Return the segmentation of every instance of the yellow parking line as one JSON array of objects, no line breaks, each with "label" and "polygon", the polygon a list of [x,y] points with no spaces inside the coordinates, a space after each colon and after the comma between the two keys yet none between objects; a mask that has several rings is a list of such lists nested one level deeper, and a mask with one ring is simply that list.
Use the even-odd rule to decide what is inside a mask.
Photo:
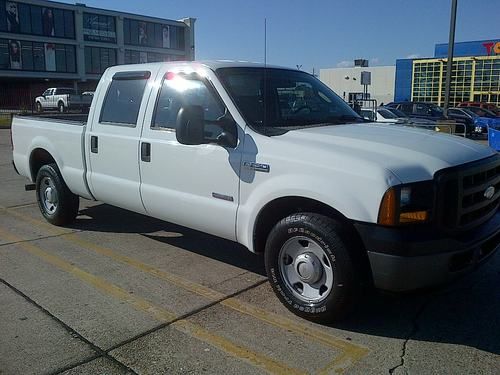
[{"label": "yellow parking line", "polygon": [[292,374],[306,374],[306,372],[297,370],[255,353],[243,347],[233,343],[220,336],[215,335],[209,331],[186,320],[181,320],[173,323],[176,328],[190,336],[193,336],[209,344],[223,348],[227,352],[240,359],[244,359],[251,363],[264,369],[273,374],[281,374],[285,375]]},{"label": "yellow parking line", "polygon": [[[232,297],[222,301],[221,304],[236,311],[248,315],[284,330],[293,332],[325,345],[342,351],[342,354],[326,367],[324,371],[332,369],[339,371],[348,367],[367,355],[369,350],[364,347],[339,338],[308,325],[270,312]],[[105,247],[83,240],[73,233],[62,235],[61,238],[76,245],[130,266],[184,289],[214,301],[225,298],[224,294],[202,285],[183,278],[177,275],[161,270],[132,258],[125,256]],[[18,212],[7,211],[13,215],[34,225],[43,227],[55,234],[53,225],[28,217]]]},{"label": "yellow parking line", "polygon": [[[136,295],[132,295],[125,290],[99,277],[85,271],[75,266],[56,256],[46,252],[40,248],[28,242],[20,242],[22,239],[0,228],[0,237],[11,242],[16,242],[15,246],[19,247],[31,254],[56,267],[70,274],[100,291],[115,298],[128,303],[138,310],[148,313],[158,320],[165,322],[171,322],[177,318],[175,314],[144,299]],[[205,342],[220,349],[230,355],[274,374],[301,374],[304,373],[244,347],[236,344],[225,338],[212,333],[204,328],[186,320],[180,320],[173,323],[172,326],[182,332],[190,336]]]}]

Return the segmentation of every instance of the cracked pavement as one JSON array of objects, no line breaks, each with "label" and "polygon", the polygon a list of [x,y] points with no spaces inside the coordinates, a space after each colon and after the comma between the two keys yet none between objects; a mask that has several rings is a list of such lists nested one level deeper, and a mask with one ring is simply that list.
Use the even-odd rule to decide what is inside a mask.
[{"label": "cracked pavement", "polygon": [[10,164],[10,148],[8,130],[0,130],[0,174],[3,184],[0,202],[0,259],[0,374],[121,374],[250,373],[443,374],[500,374],[500,254],[496,255],[479,269],[449,285],[431,290],[398,296],[376,293],[365,296],[345,320],[329,326],[312,324],[294,316],[278,302],[264,276],[263,261],[235,244],[193,231],[95,202],[81,201],[81,214],[72,228],[55,228],[44,222],[36,205],[34,192],[23,191],[25,180],[14,173]]}]

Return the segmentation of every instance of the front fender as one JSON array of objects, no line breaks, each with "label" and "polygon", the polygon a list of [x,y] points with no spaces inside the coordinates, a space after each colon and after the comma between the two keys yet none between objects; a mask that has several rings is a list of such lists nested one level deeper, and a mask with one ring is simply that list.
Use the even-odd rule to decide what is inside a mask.
[{"label": "front fender", "polygon": [[349,219],[366,222],[376,222],[381,199],[389,186],[400,183],[393,174],[388,171],[381,183],[380,179],[375,180],[355,174],[342,176],[338,175],[338,180],[333,180],[331,176],[299,173],[291,173],[269,178],[259,183],[242,183],[240,204],[237,219],[237,238],[239,242],[251,250],[254,251],[253,234],[257,218],[262,209],[269,203],[279,198],[292,197],[308,198],[322,203],[334,209]]}]

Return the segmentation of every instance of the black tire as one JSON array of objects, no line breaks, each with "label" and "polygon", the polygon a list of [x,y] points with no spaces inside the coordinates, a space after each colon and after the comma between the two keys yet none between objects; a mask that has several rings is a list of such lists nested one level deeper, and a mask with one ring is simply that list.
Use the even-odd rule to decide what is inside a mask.
[{"label": "black tire", "polygon": [[[339,222],[323,215],[308,213],[298,213],[285,218],[275,225],[268,237],[265,252],[265,262],[267,275],[274,291],[283,304],[293,313],[309,320],[320,322],[330,322],[340,318],[345,315],[360,290],[362,279],[362,268],[353,252],[360,249],[350,248],[346,240],[350,238],[345,226]],[[333,274],[333,284],[327,289],[326,296],[320,296],[321,300],[307,302],[297,297],[285,279],[282,269],[289,266],[280,266],[280,262],[286,262],[280,259],[280,251],[295,238],[301,243],[309,241],[320,246],[327,258],[322,263],[322,272],[326,273],[328,268]],[[291,266],[296,270],[297,258]],[[300,289],[294,291],[300,294]],[[329,263],[330,268],[324,265]],[[304,237],[309,240],[304,241]]]},{"label": "black tire", "polygon": [[[62,226],[72,223],[75,219],[78,213],[79,207],[79,197],[71,192],[65,183],[60,173],[56,164],[49,164],[41,167],[37,175],[36,184],[36,192],[38,204],[41,212],[47,221],[54,225]],[[53,200],[54,195],[53,191],[55,190],[56,204],[47,201],[47,188],[50,188],[50,196]]]},{"label": "black tire", "polygon": [[36,109],[38,113],[42,113],[43,112],[43,108],[40,102],[37,102],[36,105]]},{"label": "black tire", "polygon": [[65,113],[66,111],[66,110],[65,106],[63,102],[59,102],[58,105],[58,109],[59,113]]}]

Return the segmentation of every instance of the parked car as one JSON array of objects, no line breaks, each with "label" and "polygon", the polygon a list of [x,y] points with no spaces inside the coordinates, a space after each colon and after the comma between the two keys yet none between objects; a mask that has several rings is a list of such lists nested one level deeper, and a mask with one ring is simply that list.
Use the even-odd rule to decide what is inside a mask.
[{"label": "parked car", "polygon": [[[496,126],[500,125],[500,119],[495,116],[491,117],[485,117],[481,116],[474,112],[469,110],[471,107],[460,107],[458,108],[450,108],[448,111],[448,115],[450,118],[467,119],[467,127],[471,126],[472,130],[475,134],[488,134],[488,126]],[[476,107],[478,109],[483,113],[487,110]]]},{"label": "parked car", "polygon": [[468,136],[472,136],[475,132],[475,121],[478,116],[474,113],[469,111],[465,108],[449,108],[447,112],[448,118],[455,120],[464,122],[466,126],[466,132]]},{"label": "parked car", "polygon": [[458,107],[475,107],[489,110],[493,112],[497,115],[500,115],[500,109],[497,105],[492,103],[478,102],[472,102],[468,101],[470,102],[463,102],[458,104]]},{"label": "parked car", "polygon": [[393,108],[399,110],[407,115],[412,117],[428,119],[437,120],[445,119],[444,114],[442,108],[434,104],[425,102],[415,102],[406,101],[402,102],[393,102],[386,105],[386,107]]},{"label": "parked car", "polygon": [[[498,250],[500,231],[500,188],[500,155],[488,147],[467,139],[417,129],[366,123],[337,95],[312,75],[294,69],[227,62],[178,62],[116,66],[107,69],[100,80],[87,122],[54,121],[47,118],[14,116],[12,127],[14,168],[31,181],[25,188],[34,188],[42,215],[53,225],[68,225],[78,215],[79,197],[96,200],[205,232],[240,243],[253,252],[264,254],[266,271],[271,285],[280,301],[297,315],[316,321],[333,320],[346,312],[366,284],[392,291],[414,290],[445,282],[474,268]],[[292,107],[291,95],[302,101],[301,107]],[[302,89],[304,85],[310,88],[305,96]]]},{"label": "parked car", "polygon": [[[469,106],[471,107],[466,107],[467,110],[476,114],[481,117],[492,118],[496,118],[500,117],[500,114],[497,114],[490,110],[484,108]],[[462,108],[464,107],[459,107]]]},{"label": "parked car", "polygon": [[35,102],[37,112],[42,113],[44,110],[57,109],[61,114],[71,109],[78,109],[82,110],[90,107],[92,99],[92,95],[79,95],[76,90],[72,88],[49,88],[40,96],[36,97]]},{"label": "parked car", "polygon": [[408,117],[403,114],[402,113],[403,117],[398,116],[390,110],[383,107],[379,107],[376,111],[376,120],[377,122],[388,123],[402,123],[407,122]]}]

